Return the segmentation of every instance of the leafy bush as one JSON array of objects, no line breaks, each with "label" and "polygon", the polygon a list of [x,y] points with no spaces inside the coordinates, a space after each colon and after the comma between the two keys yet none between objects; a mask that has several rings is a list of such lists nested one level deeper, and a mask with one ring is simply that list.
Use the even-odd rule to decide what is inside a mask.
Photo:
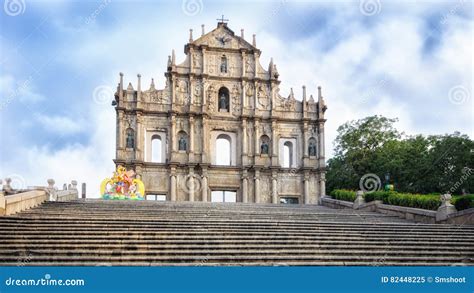
[{"label": "leafy bush", "polygon": [[355,191],[339,189],[334,189],[330,194],[334,199],[346,201],[354,202],[356,198],[356,193]]},{"label": "leafy bush", "polygon": [[474,194],[472,194],[470,195],[458,196],[452,199],[454,200],[450,201],[453,203],[458,211],[461,210],[472,208],[474,208]]}]

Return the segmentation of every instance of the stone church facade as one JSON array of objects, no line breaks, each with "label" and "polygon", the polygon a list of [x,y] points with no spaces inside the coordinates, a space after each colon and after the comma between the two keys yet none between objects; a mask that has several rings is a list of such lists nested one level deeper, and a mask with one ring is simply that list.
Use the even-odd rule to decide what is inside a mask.
[{"label": "stone church facade", "polygon": [[324,118],[326,107],[319,87],[316,101],[307,94],[304,86],[302,101],[297,101],[292,89],[288,97],[281,97],[279,89],[279,74],[273,59],[265,70],[259,62],[261,51],[257,48],[254,34],[252,44],[244,40],[243,29],[239,37],[222,20],[215,29],[205,35],[203,25],[201,38],[194,40],[190,30],[189,43],[183,48],[187,58],[180,64],[176,63],[175,53],[168,57],[168,65],[165,74],[166,84],[164,89],[156,89],[153,79],[148,89],[142,89],[140,75],[135,89],[130,82],[125,89],[122,72],[113,104],[116,109],[116,163],[134,169],[145,184],[147,194],[157,196],[170,201],[230,201],[213,196],[214,192],[232,193],[231,201],[254,203],[286,203],[317,204],[325,193]]}]

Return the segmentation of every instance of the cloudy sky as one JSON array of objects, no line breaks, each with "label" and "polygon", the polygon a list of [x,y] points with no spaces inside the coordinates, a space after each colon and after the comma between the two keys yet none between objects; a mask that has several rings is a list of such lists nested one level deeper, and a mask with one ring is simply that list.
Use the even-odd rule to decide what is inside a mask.
[{"label": "cloudy sky", "polygon": [[203,23],[208,32],[217,26],[216,18],[223,14],[230,20],[228,26],[238,34],[243,29],[248,40],[257,33],[257,46],[262,50],[261,63],[266,68],[272,56],[280,72],[282,95],[287,96],[291,86],[300,100],[302,84],[314,95],[319,84],[328,105],[326,148],[331,154],[337,127],[346,121],[376,114],[399,118],[398,128],[409,134],[441,134],[459,131],[473,137],[474,126],[473,109],[473,37],[474,25],[471,1],[392,1],[219,1],[197,0],[171,1],[56,1],[4,0],[0,15],[0,178],[11,177],[15,186],[46,185],[46,178],[54,178],[59,186],[73,179],[88,183],[88,194],[98,193],[99,181],[112,173],[115,142],[115,113],[110,103],[120,72],[124,72],[126,84],[130,81],[136,86],[136,75],[140,72],[145,88],[153,76],[160,89],[164,84],[167,56],[176,48],[178,63],[185,59],[183,50],[191,27],[198,36]]}]

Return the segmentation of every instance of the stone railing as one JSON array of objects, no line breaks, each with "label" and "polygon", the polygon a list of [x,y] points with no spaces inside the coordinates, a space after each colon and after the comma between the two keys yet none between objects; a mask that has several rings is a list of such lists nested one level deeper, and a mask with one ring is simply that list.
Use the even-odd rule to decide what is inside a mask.
[{"label": "stone railing", "polygon": [[443,223],[463,225],[465,224],[474,225],[474,209],[468,209],[459,211],[450,203],[451,195],[447,194],[441,196],[442,205],[435,211],[416,208],[407,207],[383,204],[383,202],[378,200],[366,203],[364,199],[362,191],[358,191],[354,202],[345,201],[334,199],[328,196],[323,197],[321,200],[322,204],[327,207],[340,209],[343,208],[351,208],[356,210],[377,212],[402,218],[422,223]]},{"label": "stone railing", "polygon": [[[41,186],[29,187],[27,191],[22,190],[15,193],[11,187],[7,185],[7,189],[2,189],[0,193],[0,216],[5,215],[10,215],[29,209],[49,200],[52,201],[64,201],[73,200],[78,198],[77,181],[73,180],[67,189],[59,190],[54,186],[55,182],[53,179],[48,179],[48,186],[46,187]],[[9,190],[9,194],[3,191],[4,190]]]}]

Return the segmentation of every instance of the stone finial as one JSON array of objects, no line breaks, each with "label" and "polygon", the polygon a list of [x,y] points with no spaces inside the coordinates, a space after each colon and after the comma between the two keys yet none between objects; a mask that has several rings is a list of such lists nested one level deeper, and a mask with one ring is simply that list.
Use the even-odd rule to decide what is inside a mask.
[{"label": "stone finial", "polygon": [[306,87],[304,84],[302,87],[303,97],[303,101],[306,101]]},{"label": "stone finial", "polygon": [[361,205],[365,203],[364,194],[364,192],[360,190],[356,192],[356,198],[353,205],[353,209],[358,209]]},{"label": "stone finial", "polygon": [[127,88],[127,91],[133,91],[134,90],[133,86],[131,82],[129,82],[129,84]]},{"label": "stone finial", "polygon": [[256,34],[253,34],[253,40],[252,44],[255,48],[256,46]]},{"label": "stone finial", "polygon": [[14,192],[13,191],[13,190],[11,186],[11,180],[12,182],[11,178],[5,178],[5,184],[3,186],[3,190],[8,193]]},{"label": "stone finial", "polygon": [[54,188],[55,180],[53,179],[48,179],[47,182],[48,184],[48,188]]},{"label": "stone finial", "polygon": [[193,29],[190,29],[189,32],[189,41],[190,43],[193,42]]},{"label": "stone finial", "polygon": [[441,204],[437,211],[436,216],[436,221],[442,221],[447,219],[448,215],[457,212],[456,207],[450,203],[452,202],[450,202],[452,198],[451,194],[447,193],[440,196]]},{"label": "stone finial", "polygon": [[290,88],[290,94],[289,98],[294,99],[294,95],[293,88]]},{"label": "stone finial", "polygon": [[150,90],[155,90],[155,87],[154,78],[151,79]]},{"label": "stone finial", "polygon": [[201,26],[202,31],[201,33],[202,37],[205,33],[205,26],[203,23]]},{"label": "stone finial", "polygon": [[65,182],[63,185],[63,190],[67,190],[67,185]]},{"label": "stone finial", "polygon": [[244,39],[244,29],[241,29],[241,38]]},{"label": "stone finial", "polygon": [[172,62],[170,54],[168,57],[168,61],[167,64],[168,68],[172,67]]},{"label": "stone finial", "polygon": [[82,183],[82,189],[81,196],[84,200],[86,197],[86,183]]},{"label": "stone finial", "polygon": [[173,48],[172,52],[172,56],[171,54],[172,58],[171,56],[172,65],[175,65],[176,64],[176,60],[175,51]]},{"label": "stone finial", "polygon": [[137,74],[137,80],[138,78],[137,85],[137,91],[140,92],[141,90],[141,74]]},{"label": "stone finial", "polygon": [[76,180],[72,180],[71,182],[72,188],[73,190],[77,190],[77,186],[78,182]]}]

